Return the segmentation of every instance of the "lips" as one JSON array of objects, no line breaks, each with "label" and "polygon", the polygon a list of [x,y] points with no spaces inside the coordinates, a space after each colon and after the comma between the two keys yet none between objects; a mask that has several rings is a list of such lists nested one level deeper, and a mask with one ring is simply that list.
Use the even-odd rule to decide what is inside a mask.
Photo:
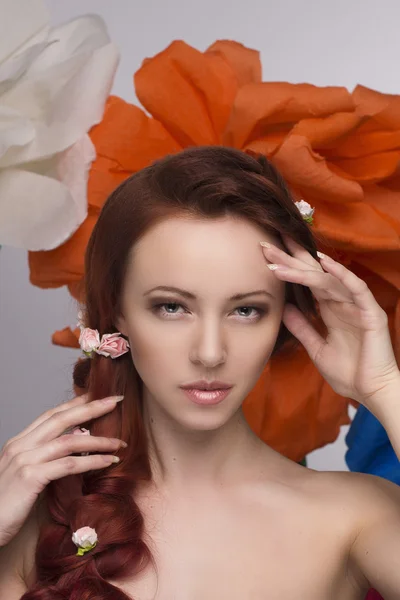
[{"label": "lips", "polygon": [[183,388],[184,394],[194,403],[198,405],[209,406],[220,404],[230,393],[231,387],[223,389],[205,390],[201,390],[197,388]]},{"label": "lips", "polygon": [[226,390],[232,388],[232,384],[216,380],[211,382],[203,380],[193,382],[180,386],[181,388],[186,389],[194,389],[207,391],[218,390]]}]

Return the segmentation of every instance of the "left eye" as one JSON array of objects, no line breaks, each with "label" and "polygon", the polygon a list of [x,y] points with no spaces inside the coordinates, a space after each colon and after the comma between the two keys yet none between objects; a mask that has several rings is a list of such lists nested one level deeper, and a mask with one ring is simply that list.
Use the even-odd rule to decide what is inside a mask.
[{"label": "left eye", "polygon": [[[239,308],[235,310],[242,310],[244,309],[248,311],[257,311],[257,312],[259,315],[261,311],[255,307],[249,306],[245,306],[243,307],[237,307]],[[244,316],[246,315],[241,315]]]},{"label": "left eye", "polygon": [[[167,315],[180,314],[176,312],[171,312],[160,310],[163,307],[181,307],[187,309],[181,304],[171,302],[169,303],[162,303],[158,304],[153,307],[155,311],[163,315]],[[252,306],[243,306],[236,309],[237,310],[242,310],[244,309],[248,311],[257,311],[257,316],[261,316],[265,311],[259,308]],[[245,316],[245,320],[250,320],[249,316],[243,315],[241,316]]]}]

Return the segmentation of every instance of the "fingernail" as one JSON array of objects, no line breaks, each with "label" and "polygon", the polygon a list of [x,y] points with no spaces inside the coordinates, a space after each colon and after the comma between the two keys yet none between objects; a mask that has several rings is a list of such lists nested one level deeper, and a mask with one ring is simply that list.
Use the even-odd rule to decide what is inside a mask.
[{"label": "fingernail", "polygon": [[267,248],[271,248],[271,244],[270,244],[267,242],[260,242],[260,245]]},{"label": "fingernail", "polygon": [[320,259],[324,259],[328,262],[335,262],[332,258],[327,255],[324,254],[318,251],[317,250],[317,255]]},{"label": "fingernail", "polygon": [[270,270],[274,270],[282,268],[279,266],[281,265],[275,264],[271,263],[273,264],[267,264],[267,265]]},{"label": "fingernail", "polygon": [[117,402],[119,402],[123,400],[124,396],[113,396],[102,399],[104,400],[102,401],[107,404],[111,404]]}]

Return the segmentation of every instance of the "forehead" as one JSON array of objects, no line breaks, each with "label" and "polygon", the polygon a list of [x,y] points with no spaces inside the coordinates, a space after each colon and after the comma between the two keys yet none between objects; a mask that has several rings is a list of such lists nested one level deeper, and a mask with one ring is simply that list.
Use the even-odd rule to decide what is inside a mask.
[{"label": "forehead", "polygon": [[133,249],[127,276],[135,281],[137,285],[173,285],[190,287],[196,293],[195,288],[205,284],[211,286],[232,284],[236,293],[240,291],[237,285],[244,291],[250,286],[268,281],[270,286],[277,288],[281,284],[268,269],[259,242],[268,241],[281,247],[282,245],[275,236],[267,235],[262,228],[246,220],[228,216],[216,219],[170,218],[156,225],[143,236]]}]

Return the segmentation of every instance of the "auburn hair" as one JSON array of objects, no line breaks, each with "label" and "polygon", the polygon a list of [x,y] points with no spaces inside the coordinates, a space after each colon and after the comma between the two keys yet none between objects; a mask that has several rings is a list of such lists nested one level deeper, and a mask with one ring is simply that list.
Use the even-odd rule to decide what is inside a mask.
[{"label": "auburn hair", "polygon": [[[115,360],[95,354],[93,358],[77,359],[73,373],[75,391],[88,392],[91,400],[113,395],[125,395],[124,401],[108,414],[85,424],[95,436],[117,437],[127,441],[128,447],[120,451],[121,462],[107,468],[69,476],[53,481],[45,488],[43,496],[51,522],[41,528],[35,553],[36,583],[20,600],[129,600],[129,596],[106,580],[132,577],[151,563],[157,567],[144,537],[144,519],[135,500],[135,488],[139,481],[148,481],[152,478],[145,429],[142,417],[142,383],[128,352]],[[223,146],[202,146],[189,148],[158,160],[124,180],[108,197],[92,232],[85,254],[84,297],[84,326],[99,330],[100,335],[118,331],[115,324],[121,310],[121,293],[131,249],[156,224],[174,216],[189,216],[212,219],[229,215],[246,219],[274,236],[288,235],[317,259],[317,245],[311,229],[302,217],[284,180],[272,163],[264,157]],[[285,301],[293,303],[311,320],[319,318],[316,303],[309,288],[298,284],[285,283]],[[73,531],[85,525],[95,528],[99,539],[95,548],[82,556],[76,556],[76,548],[71,539]],[[295,349],[298,343],[282,322],[271,357],[288,349]]]}]

